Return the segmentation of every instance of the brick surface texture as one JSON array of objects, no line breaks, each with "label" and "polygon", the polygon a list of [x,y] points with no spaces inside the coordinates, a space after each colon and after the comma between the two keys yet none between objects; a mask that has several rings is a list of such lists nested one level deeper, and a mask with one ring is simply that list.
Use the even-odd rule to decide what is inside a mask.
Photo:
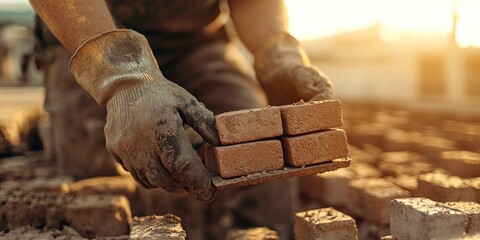
[{"label": "brick surface texture", "polygon": [[342,126],[343,124],[340,101],[336,100],[326,100],[324,101],[314,101],[301,104],[295,104],[281,107],[281,111],[284,130],[285,135],[296,135]]},{"label": "brick surface texture", "polygon": [[332,208],[325,208],[297,213],[295,214],[294,231],[295,239],[300,240],[320,239],[325,240],[352,240],[357,239],[357,228],[355,222],[351,217],[340,212]]},{"label": "brick surface texture", "polygon": [[215,122],[219,135],[221,143],[225,145],[247,142],[262,139],[282,136],[283,131],[280,113],[280,109],[276,107],[269,107],[265,108],[246,110],[242,110],[224,113],[216,116]]},{"label": "brick surface texture", "polygon": [[346,136],[344,131],[340,129],[333,130],[297,136],[287,137],[282,138],[282,143],[285,155],[286,162],[292,166],[299,167],[329,161],[334,159],[348,156],[348,145]]},{"label": "brick surface texture", "polygon": [[[253,173],[280,169],[284,167],[284,162],[281,144],[279,140],[267,140],[265,141],[261,141],[224,146],[213,147],[213,154],[209,153],[207,157],[206,164],[208,168],[217,172],[221,177],[226,178],[241,176]],[[214,159],[211,159],[212,155]]]}]

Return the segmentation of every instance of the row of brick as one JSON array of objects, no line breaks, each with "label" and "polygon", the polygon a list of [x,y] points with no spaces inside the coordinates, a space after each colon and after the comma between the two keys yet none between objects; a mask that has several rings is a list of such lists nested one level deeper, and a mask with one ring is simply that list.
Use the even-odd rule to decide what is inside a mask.
[{"label": "row of brick", "polygon": [[332,129],[343,124],[340,103],[337,99],[324,101],[303,103],[279,107],[270,107],[258,109],[229,112],[216,116],[216,124],[221,141],[224,146],[209,147],[205,157],[205,163],[207,167],[224,178],[236,177],[254,173],[281,169],[286,165],[296,167],[315,164],[348,156],[348,148],[346,134],[342,129]]}]

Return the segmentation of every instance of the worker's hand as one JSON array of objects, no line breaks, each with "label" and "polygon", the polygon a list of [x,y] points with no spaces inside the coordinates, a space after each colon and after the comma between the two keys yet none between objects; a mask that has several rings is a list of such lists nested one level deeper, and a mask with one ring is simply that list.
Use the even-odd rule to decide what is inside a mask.
[{"label": "worker's hand", "polygon": [[307,56],[296,39],[288,34],[283,34],[268,39],[258,51],[254,54],[255,58],[255,68],[258,80],[267,94],[270,104],[277,105],[281,105],[290,104],[300,100],[321,100],[333,98],[333,89],[330,80],[318,68],[311,66]]},{"label": "worker's hand", "polygon": [[155,188],[160,187],[172,192],[180,192],[186,189],[197,199],[203,201],[209,201],[213,199],[216,189],[211,181],[207,170],[193,148],[183,128],[184,121],[201,135],[204,140],[215,145],[219,143],[218,136],[214,123],[214,115],[184,89],[164,78],[158,67],[147,41],[142,35],[130,30],[117,30],[108,32],[89,40],[80,47],[72,58],[70,67],[80,85],[86,89],[98,103],[107,106],[107,122],[105,129],[108,150],[115,158],[132,176],[138,183],[147,188]]}]

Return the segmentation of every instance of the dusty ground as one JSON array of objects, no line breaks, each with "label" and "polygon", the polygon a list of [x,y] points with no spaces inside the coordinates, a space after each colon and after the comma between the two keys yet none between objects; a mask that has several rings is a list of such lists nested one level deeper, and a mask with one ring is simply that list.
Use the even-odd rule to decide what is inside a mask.
[{"label": "dusty ground", "polygon": [[[352,162],[351,167],[335,176],[316,179],[303,178],[300,182],[299,211],[314,209],[324,207],[334,207],[354,217],[358,226],[360,239],[375,239],[389,234],[388,221],[384,222],[388,209],[389,196],[421,196],[431,198],[437,201],[480,201],[480,161],[476,153],[480,152],[480,117],[429,113],[415,113],[395,108],[390,108],[343,104],[345,127],[349,140]],[[89,211],[100,212],[96,217],[102,220],[98,225],[110,224],[106,231],[114,235],[122,235],[124,239],[129,230],[127,222],[132,216],[145,215],[158,212],[158,206],[152,202],[152,197],[139,188],[129,177],[96,178],[79,182],[68,176],[60,176],[54,163],[45,161],[43,152],[29,151],[35,144],[21,144],[0,154],[0,233],[0,238],[27,239],[31,236],[41,236],[47,239],[74,239],[83,236],[90,237],[102,230],[95,226],[90,226],[80,219],[89,220],[93,215],[71,217],[67,213],[83,207]],[[465,156],[447,158],[443,151],[468,151]],[[103,203],[96,206],[77,204],[93,197]],[[355,188],[356,184],[370,184],[372,191],[366,191],[370,188]],[[331,195],[319,194],[328,192],[332,182],[336,191]],[[9,147],[0,137],[0,151]]]}]

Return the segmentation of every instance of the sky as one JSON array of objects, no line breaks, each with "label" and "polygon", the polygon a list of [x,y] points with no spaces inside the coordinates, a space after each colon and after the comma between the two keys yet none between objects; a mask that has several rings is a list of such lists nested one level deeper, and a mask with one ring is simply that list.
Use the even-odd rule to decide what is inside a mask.
[{"label": "sky", "polygon": [[[431,32],[449,33],[452,28],[452,9],[456,8],[459,15],[457,37],[460,47],[475,46],[480,47],[480,32],[477,26],[480,21],[480,16],[478,12],[480,8],[480,0],[285,0],[290,15],[290,28],[293,34],[301,39],[308,39],[333,35],[337,33],[364,28],[376,23],[395,31],[424,34]],[[19,4],[23,6],[29,6],[28,0],[0,0],[0,7],[6,4]]]},{"label": "sky", "polygon": [[480,8],[480,0],[474,0],[354,0],[285,0],[290,15],[290,28],[293,34],[301,39],[307,39],[328,36],[344,31],[354,30],[370,26],[376,23],[396,31],[423,34],[431,32],[450,33],[452,28],[452,9],[456,8],[459,15],[457,37],[460,46],[465,47],[472,46],[480,46],[480,31],[476,23],[480,23],[480,16],[478,12]]}]

